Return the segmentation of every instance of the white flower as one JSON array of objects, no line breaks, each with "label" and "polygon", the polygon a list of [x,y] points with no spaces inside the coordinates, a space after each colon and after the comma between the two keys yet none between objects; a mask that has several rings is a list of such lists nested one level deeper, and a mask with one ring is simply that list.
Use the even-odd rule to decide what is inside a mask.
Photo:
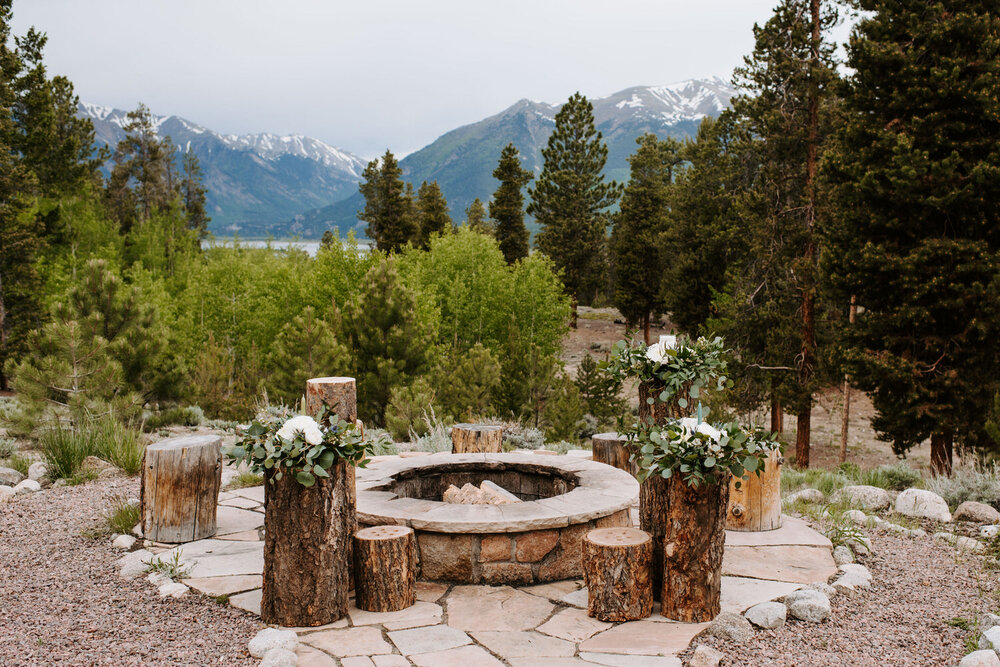
[{"label": "white flower", "polygon": [[676,336],[670,335],[660,335],[658,343],[647,348],[646,355],[653,362],[659,364],[663,362],[667,355],[666,350],[676,348]]},{"label": "white flower", "polygon": [[706,422],[698,423],[697,418],[689,417],[678,420],[679,425],[689,433],[701,433],[708,436],[711,441],[717,443],[721,440],[722,436],[721,432]]},{"label": "white flower", "polygon": [[291,440],[295,438],[296,433],[302,433],[305,440],[308,444],[317,445],[323,441],[323,435],[317,422],[311,416],[300,415],[287,420],[278,431],[277,435],[286,440]]}]

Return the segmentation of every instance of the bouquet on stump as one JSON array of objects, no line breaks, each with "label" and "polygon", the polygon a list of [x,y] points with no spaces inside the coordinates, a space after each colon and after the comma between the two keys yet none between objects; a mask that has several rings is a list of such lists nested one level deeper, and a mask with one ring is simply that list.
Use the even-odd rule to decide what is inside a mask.
[{"label": "bouquet on stump", "polygon": [[631,425],[620,424],[620,432],[627,434],[639,471],[641,528],[652,535],[654,596],[661,601],[661,615],[680,621],[699,622],[712,620],[720,611],[721,573],[730,478],[761,470],[775,443],[769,434],[743,429],[736,423],[713,425],[703,421],[702,391],[722,392],[733,384],[726,376],[725,346],[721,338],[694,340],[665,336],[655,345],[617,343],[607,368],[616,379],[639,378],[639,419]]}]

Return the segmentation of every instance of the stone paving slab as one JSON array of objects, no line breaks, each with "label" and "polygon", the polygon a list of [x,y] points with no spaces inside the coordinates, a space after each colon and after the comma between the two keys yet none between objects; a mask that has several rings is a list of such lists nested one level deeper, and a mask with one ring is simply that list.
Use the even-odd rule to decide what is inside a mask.
[{"label": "stone paving slab", "polygon": [[553,604],[543,599],[506,586],[497,587],[483,586],[456,586],[447,599],[448,625],[464,631],[513,631],[533,629],[543,622],[551,615],[555,608]]},{"label": "stone paving slab", "polygon": [[214,536],[218,539],[230,541],[262,541],[262,538],[258,530],[249,530],[247,531]]},{"label": "stone paving slab", "polygon": [[672,656],[684,651],[694,637],[708,627],[708,623],[693,624],[687,623],[660,623],[643,620],[622,623],[579,644],[580,651],[631,655]]},{"label": "stone paving slab", "polygon": [[533,631],[498,632],[494,631],[482,631],[473,633],[474,639],[493,653],[506,660],[513,658],[533,658],[540,659],[554,657],[572,657],[576,652],[577,647],[575,642],[565,640],[549,636]]},{"label": "stone paving slab", "polygon": [[237,496],[253,500],[262,505],[264,502],[264,485],[259,486],[249,487],[226,492],[236,496]]},{"label": "stone paving slab", "polygon": [[262,507],[260,502],[239,496],[234,496],[228,500],[219,499],[219,505],[244,509],[252,509]]},{"label": "stone paving slab", "polygon": [[733,546],[780,546],[791,545],[818,546],[832,549],[832,544],[829,539],[811,528],[801,519],[782,514],[782,526],[775,530],[751,532],[735,531],[726,531],[725,544],[727,548]]},{"label": "stone paving slab", "polygon": [[262,587],[262,575],[237,575],[233,576],[207,577],[182,579],[180,582],[203,594],[216,597],[224,595],[231,595]]},{"label": "stone paving slab", "polygon": [[605,654],[586,652],[581,652],[580,657],[591,663],[616,667],[683,667],[680,659],[676,657],[627,656],[623,655]]},{"label": "stone paving slab", "polygon": [[502,663],[491,655],[483,648],[470,645],[436,652],[417,655],[412,656],[412,662],[419,667],[504,667]]},{"label": "stone paving slab", "polygon": [[222,505],[217,507],[217,537],[224,535],[256,530],[264,525],[264,513]]},{"label": "stone paving slab", "polygon": [[419,601],[412,606],[397,612],[371,612],[359,609],[352,605],[347,612],[354,626],[373,625],[385,625],[387,629],[391,630],[411,628],[419,626],[434,625],[440,623],[442,618],[442,608],[437,604]]},{"label": "stone paving slab", "polygon": [[764,546],[754,547],[746,546],[732,547],[726,546],[724,553],[722,571],[724,575],[730,575],[777,581],[805,584],[821,581],[825,582],[838,571],[829,548],[810,546]]},{"label": "stone paving slab", "polygon": [[391,632],[388,633],[390,639],[403,655],[409,655],[427,653],[455,648],[472,643],[472,639],[464,632],[448,626],[440,625],[428,628],[425,627]]},{"label": "stone paving slab", "polygon": [[558,638],[574,642],[583,641],[600,632],[612,627],[611,623],[603,622],[588,616],[585,610],[573,608],[568,608],[556,613],[553,617],[537,628],[539,632]]},{"label": "stone paving slab", "polygon": [[392,653],[393,647],[384,640],[380,629],[373,627],[359,627],[355,628],[329,630],[308,634],[301,638],[302,642],[336,657],[341,658],[356,656],[369,656]]},{"label": "stone paving slab", "polygon": [[803,584],[772,581],[730,576],[723,576],[721,586],[721,606],[723,612],[742,613],[751,607],[757,604],[781,598],[790,593],[803,587]]},{"label": "stone paving slab", "polygon": [[228,541],[211,538],[184,544],[165,552],[159,556],[163,560],[169,560],[179,553],[180,562],[189,567],[188,576],[194,578],[224,576],[261,574],[263,570],[263,542]]},{"label": "stone paving slab", "polygon": [[229,604],[234,607],[255,615],[260,617],[260,612],[262,596],[262,589],[258,589],[248,592],[235,595],[229,597]]},{"label": "stone paving slab", "polygon": [[323,652],[303,644],[300,644],[295,651],[298,661],[298,667],[337,667],[337,662],[335,659]]}]

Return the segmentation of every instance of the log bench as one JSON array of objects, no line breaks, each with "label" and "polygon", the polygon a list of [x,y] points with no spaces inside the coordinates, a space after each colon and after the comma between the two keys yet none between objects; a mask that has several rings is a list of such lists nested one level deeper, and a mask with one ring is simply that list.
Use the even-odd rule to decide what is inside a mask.
[{"label": "log bench", "polygon": [[148,446],[144,456],[140,494],[143,537],[152,541],[168,543],[182,543],[211,537],[217,530],[216,511],[222,471],[221,436],[206,435],[169,438]]}]

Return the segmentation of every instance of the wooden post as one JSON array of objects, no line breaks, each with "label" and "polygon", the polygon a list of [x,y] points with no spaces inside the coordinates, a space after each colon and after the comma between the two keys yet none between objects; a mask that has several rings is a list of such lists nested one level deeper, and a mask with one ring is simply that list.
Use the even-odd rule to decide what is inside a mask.
[{"label": "wooden post", "polygon": [[399,611],[413,605],[415,601],[416,561],[416,551],[414,531],[407,526],[386,525],[370,527],[360,530],[355,534],[354,547],[354,577],[356,584],[356,604],[359,609],[375,612]]},{"label": "wooden post", "polygon": [[773,530],[781,527],[781,518],[780,475],[783,458],[776,447],[770,454],[760,475],[756,473],[746,473],[741,482],[740,488],[736,488],[736,479],[731,480],[730,487],[726,529],[745,532]]},{"label": "wooden post", "polygon": [[[261,618],[266,623],[292,627],[324,625],[340,619],[347,614],[350,580],[352,539],[356,529],[354,467],[342,460],[330,468],[330,478],[318,478],[312,487],[305,487],[298,483],[293,475],[284,474],[280,480],[273,480],[273,471],[265,472],[265,543]],[[357,419],[355,379],[351,378],[321,378],[307,381],[306,410],[315,416],[322,405],[327,405],[343,419],[352,422]]]},{"label": "wooden post", "polygon": [[169,438],[148,446],[144,458],[140,494],[143,534],[147,539],[159,542],[178,543],[203,539],[214,535],[217,529],[216,512],[222,472],[221,437],[209,435]]},{"label": "wooden post", "polygon": [[590,531],[583,540],[582,561],[584,577],[588,592],[588,615],[604,622],[621,622],[646,618],[651,614],[653,599],[650,578],[650,567],[652,555],[652,542],[648,534],[637,528],[600,528]]},{"label": "wooden post", "polygon": [[627,471],[634,476],[637,472],[637,464],[630,460],[631,449],[625,436],[613,432],[596,434],[592,436],[592,446],[593,460]]},{"label": "wooden post", "polygon": [[463,453],[502,453],[502,427],[477,424],[462,424],[453,425],[451,432],[453,446],[452,453],[456,454]]}]

